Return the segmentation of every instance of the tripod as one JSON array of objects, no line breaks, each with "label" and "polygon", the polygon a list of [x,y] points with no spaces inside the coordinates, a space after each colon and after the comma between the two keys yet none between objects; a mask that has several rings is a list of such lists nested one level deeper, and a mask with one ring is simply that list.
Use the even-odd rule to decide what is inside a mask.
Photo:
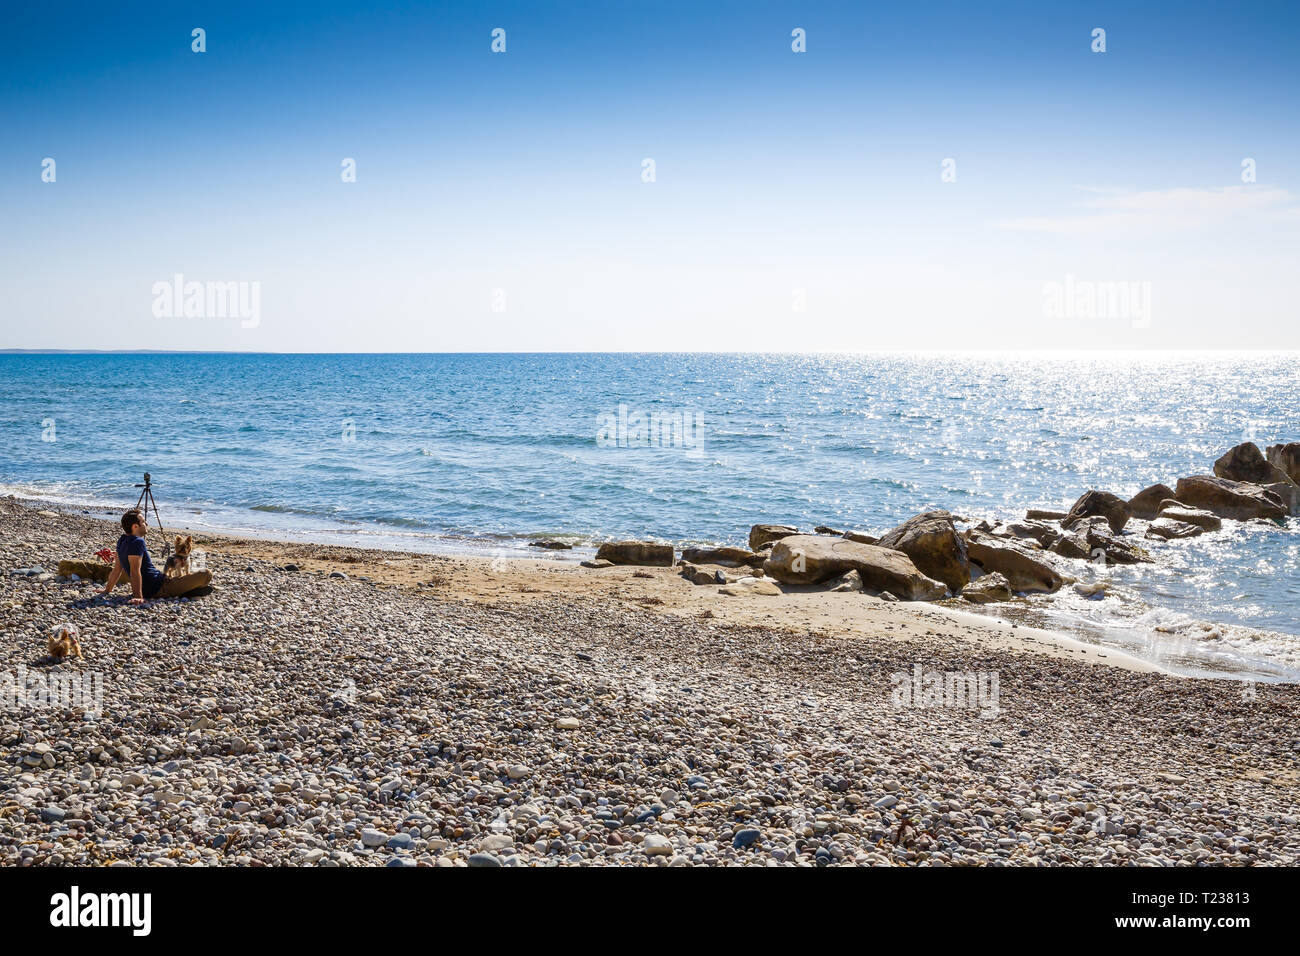
[{"label": "tripod", "polygon": [[165,560],[170,554],[171,549],[164,532],[161,520],[151,488],[151,473],[145,472],[143,485],[138,483],[133,486],[142,489],[137,501],[136,508],[142,511],[146,516],[151,505],[155,515],[159,533],[163,539],[163,556]]}]

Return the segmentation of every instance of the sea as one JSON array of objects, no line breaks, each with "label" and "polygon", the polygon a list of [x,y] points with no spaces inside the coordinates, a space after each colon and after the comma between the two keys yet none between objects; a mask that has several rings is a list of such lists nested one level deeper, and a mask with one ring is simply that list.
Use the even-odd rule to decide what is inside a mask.
[{"label": "sea", "polygon": [[[587,557],[601,541],[644,537],[678,544],[743,544],[752,523],[824,525],[879,534],[917,512],[942,507],[969,521],[1020,518],[1028,507],[1063,509],[1091,487],[1128,496],[1151,484],[1209,472],[1221,452],[1245,440],[1266,444],[1300,440],[1300,353],[925,353],[861,354],[436,354],[0,353],[0,492],[99,513],[135,504],[146,471],[165,526],[423,552],[542,557],[529,542],[555,538],[574,545],[556,559]],[[1280,523],[1226,522],[1224,531],[1178,542],[1141,541],[1156,561],[1142,566],[1071,566],[1081,581],[1106,580],[1105,596],[1086,597],[1075,588],[986,608],[983,613],[1056,629],[1160,663],[1174,672],[1241,680],[1245,694],[1256,681],[1300,680],[1300,518]]]}]

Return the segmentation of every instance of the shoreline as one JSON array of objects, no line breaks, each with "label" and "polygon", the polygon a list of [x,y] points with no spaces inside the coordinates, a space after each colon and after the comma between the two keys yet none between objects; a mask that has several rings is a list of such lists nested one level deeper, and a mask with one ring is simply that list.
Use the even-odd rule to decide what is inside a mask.
[{"label": "shoreline", "polygon": [[[597,569],[582,568],[578,562],[587,552],[541,551],[537,557],[414,552],[383,548],[365,548],[312,541],[287,541],[252,535],[192,530],[175,525],[168,532],[193,534],[195,547],[228,558],[237,556],[297,567],[300,573],[327,576],[338,572],[385,587],[422,592],[441,598],[491,603],[527,603],[555,598],[606,601],[642,607],[654,613],[687,617],[706,614],[720,622],[766,626],[797,633],[811,631],[858,636],[873,634],[883,627],[898,628],[900,638],[922,630],[978,646],[1106,665],[1130,671],[1177,675],[1157,663],[1114,648],[1094,645],[1068,634],[1006,620],[998,616],[932,602],[891,602],[860,592],[835,593],[820,587],[783,586],[783,594],[767,596],[723,595],[720,588],[694,586],[680,577],[679,568],[621,565]],[[109,535],[117,533],[110,517],[74,516],[104,524]],[[150,549],[157,549],[158,537],[150,536]]]},{"label": "shoreline", "polygon": [[[580,569],[597,587],[575,592],[558,562],[507,562],[492,570],[444,558],[214,539],[208,555],[217,590],[198,599],[88,600],[89,584],[11,571],[101,547],[111,524],[0,501],[8,532],[0,545],[7,581],[0,674],[102,675],[101,713],[38,702],[0,712],[0,738],[13,773],[0,778],[0,864],[417,866],[688,865],[1293,865],[1300,860],[1299,779],[1291,761],[1300,686],[1261,685],[1247,698],[1231,682],[1173,677],[1015,629],[962,621],[934,606],[893,604],[858,594],[793,594],[770,598],[800,609],[799,621],[766,596],[708,596],[661,568]],[[64,619],[80,628],[85,658],[51,665],[44,657],[46,631]],[[855,600],[869,611],[859,629],[840,628],[835,605],[807,605],[809,598]],[[693,600],[670,607],[669,587]]]},{"label": "shoreline", "polygon": [[[1158,626],[1148,634],[1112,611],[1060,607],[1056,595],[1021,595],[1012,601],[980,606],[952,598],[925,606],[1004,635],[1014,631],[1012,643],[1084,657],[1102,657],[1116,666],[1145,667],[1182,676],[1253,682],[1300,682],[1295,654],[1276,641],[1300,641],[1300,635],[1254,629],[1242,622],[1185,618],[1178,631]],[[515,535],[507,541],[419,535],[423,543],[438,545],[427,550],[404,548],[398,531],[378,543],[352,540],[350,533],[324,530],[232,529],[197,520],[183,508],[171,508],[168,520],[168,532],[192,533],[199,542],[237,542],[250,555],[272,556],[278,551],[296,548],[300,557],[312,555],[313,549],[353,551],[367,555],[366,562],[381,566],[395,555],[432,559],[446,558],[464,567],[460,578],[474,578],[467,570],[502,562],[522,562],[521,567],[564,567],[574,571],[578,562],[594,556],[601,542],[573,544],[571,550],[556,551],[530,548],[524,543],[550,537],[575,542],[575,535]],[[11,484],[0,497],[11,497],[32,509],[42,505],[68,514],[79,513],[115,523],[119,510],[131,506],[99,503],[67,497],[17,494]],[[795,613],[791,625],[818,624],[852,628],[870,626],[873,616],[843,613],[852,603],[837,608],[813,608],[817,601],[801,597],[797,602],[826,613]],[[1238,647],[1224,648],[1218,640],[1202,646],[1198,635],[1245,634]],[[461,582],[474,595],[492,590],[466,579]],[[384,532],[367,528],[358,532],[359,537],[375,534],[384,539]],[[674,594],[668,603],[698,606],[698,600],[677,601]],[[589,587],[566,587],[569,593],[584,594]],[[543,577],[543,589],[557,582]],[[1271,643],[1251,645],[1261,636]],[[1161,605],[1148,605],[1149,611],[1160,612]],[[331,570],[348,570],[336,562]],[[649,569],[659,577],[664,569]]]}]

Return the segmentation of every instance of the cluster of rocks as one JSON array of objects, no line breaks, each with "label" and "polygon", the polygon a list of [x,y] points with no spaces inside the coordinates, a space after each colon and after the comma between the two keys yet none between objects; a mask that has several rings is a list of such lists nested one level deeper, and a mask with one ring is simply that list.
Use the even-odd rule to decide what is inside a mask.
[{"label": "cluster of rocks", "polygon": [[[1145,539],[1180,540],[1220,529],[1224,520],[1280,520],[1300,513],[1300,443],[1271,446],[1266,456],[1251,442],[1233,447],[1214,463],[1214,474],[1178,478],[1175,489],[1159,483],[1126,500],[1106,491],[1088,490],[1065,512],[1031,508],[1023,520],[1004,523],[981,522],[961,531],[956,526],[968,523],[942,509],[916,515],[879,537],[819,525],[811,535],[789,525],[757,524],[749,532],[748,547],[685,548],[678,562],[683,577],[696,585],[718,585],[760,593],[781,593],[772,582],[788,586],[821,586],[836,591],[863,591],[889,600],[934,601],[956,595],[977,604],[1008,600],[1019,594],[1052,593],[1077,580],[1058,559],[1106,564],[1139,564],[1153,561],[1148,549],[1135,542],[1128,528],[1132,519],[1146,522]],[[617,565],[674,566],[675,550],[669,543],[622,541],[602,544],[591,567]]]},{"label": "cluster of rocks", "polygon": [[[610,600],[541,597],[525,606],[446,600],[437,595],[300,573],[212,548],[207,554],[221,587],[201,600],[168,599],[141,607],[86,598],[93,586],[19,575],[0,599],[0,674],[35,669],[50,622],[71,619],[82,632],[87,658],[39,668],[46,676],[95,671],[104,677],[103,712],[45,705],[0,710],[0,865],[472,866],[1295,865],[1300,859],[1295,776],[1297,687],[1265,684],[1247,701],[1235,682],[1181,679],[983,648],[921,622],[913,634],[829,635],[658,614]],[[46,519],[0,498],[2,567],[27,568],[53,553],[87,553],[115,531],[111,523],[70,516]],[[998,710],[897,706],[892,689],[919,662],[938,672],[991,671],[1001,675]]]}]

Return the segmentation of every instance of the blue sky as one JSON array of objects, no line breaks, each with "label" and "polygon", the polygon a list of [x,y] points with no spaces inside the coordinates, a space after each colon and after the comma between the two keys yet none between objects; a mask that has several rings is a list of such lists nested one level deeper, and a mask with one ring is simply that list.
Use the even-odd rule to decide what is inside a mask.
[{"label": "blue sky", "polygon": [[[0,42],[0,211],[0,347],[233,349],[278,351],[657,350],[857,350],[915,348],[1300,348],[1300,123],[1300,9],[1293,4],[1015,4],[523,3],[354,5],[219,3],[15,7]],[[213,315],[158,317],[153,286],[180,273],[187,281],[258,283],[257,323]],[[1150,293],[1145,314],[1056,315],[1046,307],[1047,289],[1121,284]],[[191,52],[192,28],[206,29],[207,52]],[[807,30],[807,53],[791,51],[793,28]],[[506,53],[491,52],[491,30],[506,29]],[[356,159],[356,183],[341,182],[340,163]],[[1106,29],[1106,53],[1091,51],[1095,27]],[[1256,181],[1242,182],[1242,159],[1255,159]],[[56,181],[41,182],[44,158],[55,159]],[[642,182],[643,159],[655,160],[655,182]],[[945,158],[955,159],[955,182],[940,179]]]}]

